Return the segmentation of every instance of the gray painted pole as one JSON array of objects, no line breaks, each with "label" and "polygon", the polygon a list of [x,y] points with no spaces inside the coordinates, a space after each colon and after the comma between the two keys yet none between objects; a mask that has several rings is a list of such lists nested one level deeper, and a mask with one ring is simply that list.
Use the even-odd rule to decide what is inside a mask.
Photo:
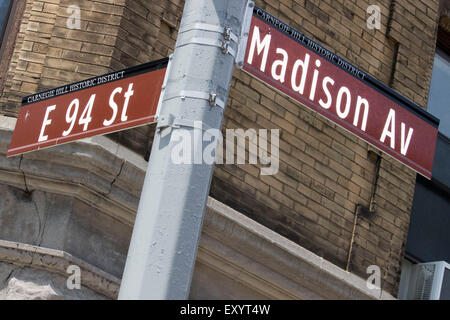
[{"label": "gray painted pole", "polygon": [[[236,36],[240,36],[246,10],[254,5],[244,0],[187,0],[184,10],[175,51],[172,59],[156,132],[129,250],[119,295],[119,299],[188,299],[200,234],[214,166],[203,161],[199,164],[175,164],[172,158],[172,152],[179,143],[173,138],[182,131],[194,134],[194,123],[200,121],[204,129],[221,128],[235,61],[233,56],[238,49]],[[232,34],[223,31],[228,27]]]}]

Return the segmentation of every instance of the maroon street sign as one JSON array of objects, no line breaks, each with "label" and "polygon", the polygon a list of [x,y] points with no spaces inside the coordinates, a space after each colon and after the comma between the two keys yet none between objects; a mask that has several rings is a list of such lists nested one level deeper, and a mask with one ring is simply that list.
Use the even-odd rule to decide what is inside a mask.
[{"label": "maroon street sign", "polygon": [[73,141],[79,139],[124,130],[154,122],[169,59],[164,59],[120,71],[111,73],[32,95],[23,98],[16,125],[7,155],[12,156]]},{"label": "maroon street sign", "polygon": [[439,121],[421,108],[333,53],[259,8],[255,8],[252,20],[242,69],[337,124],[421,174],[430,179],[432,175],[432,170],[437,138]]}]

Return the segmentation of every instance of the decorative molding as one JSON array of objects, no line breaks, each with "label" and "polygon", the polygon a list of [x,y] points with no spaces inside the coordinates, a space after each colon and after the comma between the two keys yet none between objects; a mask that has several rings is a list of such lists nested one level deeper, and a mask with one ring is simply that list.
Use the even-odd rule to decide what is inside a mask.
[{"label": "decorative molding", "polygon": [[0,261],[23,267],[30,267],[58,274],[64,277],[68,277],[66,270],[71,264],[80,267],[82,276],[81,281],[82,286],[86,287],[110,299],[116,299],[118,295],[120,284],[120,280],[109,274],[87,263],[82,260],[62,251],[45,248],[19,243],[0,240]]},{"label": "decorative molding", "polygon": [[197,260],[203,263],[254,290],[270,299],[396,299],[385,291],[368,289],[365,280],[340,268],[269,229],[214,199],[209,198]]}]

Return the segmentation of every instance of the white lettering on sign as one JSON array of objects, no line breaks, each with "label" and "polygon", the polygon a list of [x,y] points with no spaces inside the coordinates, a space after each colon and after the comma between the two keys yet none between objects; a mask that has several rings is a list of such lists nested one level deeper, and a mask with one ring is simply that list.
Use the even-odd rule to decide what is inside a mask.
[{"label": "white lettering on sign", "polygon": [[330,92],[327,86],[328,84],[332,84],[330,85],[333,86],[335,82],[333,79],[327,76],[326,76],[323,81],[322,86],[324,92],[327,98],[327,102],[326,102],[321,99],[320,98],[319,103],[323,108],[328,109],[331,107],[332,103],[332,97]]},{"label": "white lettering on sign", "polygon": [[[78,98],[72,100],[67,109],[65,117],[65,121],[69,125],[67,129],[62,132],[62,136],[66,137],[70,135],[75,127],[78,118],[78,125],[82,127],[83,132],[87,131],[92,120],[92,112],[95,102],[96,94],[92,94],[89,100],[81,113],[79,118],[80,102]],[[109,105],[112,110],[112,115],[110,119],[106,119],[102,122],[104,126],[108,126],[112,124],[116,121],[119,106],[117,104],[114,99],[116,95],[122,93],[123,87],[119,87],[114,89],[109,98]],[[56,105],[47,107],[42,125],[38,142],[43,142],[48,140],[48,135],[45,135],[45,129],[52,123],[52,119],[50,119],[50,113],[56,109]],[[130,99],[134,95],[133,87],[133,83],[130,83],[124,95],[124,102],[120,118],[121,123],[128,120],[127,112]]]},{"label": "white lettering on sign", "polygon": [[115,120],[116,116],[117,116],[118,106],[114,100],[115,95],[122,92],[122,88],[121,87],[117,87],[119,88],[114,89],[110,97],[109,101],[109,105],[113,112],[112,117],[108,120],[104,120],[103,124],[104,126],[108,126],[112,124]]},{"label": "white lettering on sign", "polygon": [[79,105],[79,101],[78,99],[74,99],[70,104],[68,110],[67,108],[66,117],[66,122],[70,124],[69,128],[67,130],[63,131],[62,135],[65,136],[69,135],[72,131],[75,124],[76,118],[78,113]]},{"label": "white lettering on sign", "polygon": [[156,122],[161,94],[161,90],[166,74],[168,64],[170,59],[166,58],[139,66],[66,85],[44,92],[37,93],[23,98],[14,132],[7,153],[7,157],[56,146],[73,141],[130,129]]},{"label": "white lettering on sign", "polygon": [[[329,76],[325,75],[322,80],[321,84],[319,83],[320,75],[321,61],[317,59],[312,63],[310,54],[306,53],[304,58],[293,60],[285,49],[277,47],[272,49],[271,44],[272,38],[270,34],[262,35],[260,29],[256,26],[254,26],[247,62],[251,65],[255,58],[262,56],[259,68],[264,73],[268,61],[268,57],[271,50],[275,49],[278,58],[272,62],[270,75],[276,81],[282,84],[285,83],[286,74],[290,63],[292,67],[290,83],[290,87],[296,92],[314,102],[318,99],[318,105],[323,108],[329,110],[334,106],[335,110],[333,110],[340,119],[346,119],[353,114],[353,121],[349,122],[355,127],[363,131],[367,130],[370,108],[370,104],[368,99],[352,92],[348,87],[343,85],[338,89],[335,97],[331,94],[332,90],[336,83],[334,79]],[[389,146],[395,150],[395,111],[391,109],[383,131],[380,140],[383,144],[390,137]],[[402,122],[401,141],[401,154],[406,155],[413,135],[414,129],[411,127],[406,135],[406,125]],[[309,92],[305,92],[308,83],[310,83]]]},{"label": "white lettering on sign", "polygon": [[[313,76],[312,87],[310,92],[309,99],[314,102],[316,89],[319,73],[320,72],[316,69],[315,68]],[[318,68],[321,66],[321,62],[318,60],[317,59],[315,63],[317,68]]]},{"label": "white lettering on sign", "polygon": [[[283,60],[278,60],[273,63],[272,68],[272,76],[274,79],[283,83],[285,82],[285,76],[287,68],[288,62],[288,55],[286,51],[280,48],[277,48],[276,52],[277,54],[281,54],[283,56]],[[278,74],[277,72],[277,68],[280,66],[281,70]]]},{"label": "white lettering on sign", "polygon": [[388,136],[390,139],[390,145],[392,149],[395,149],[395,118],[396,114],[394,109],[390,109],[388,117],[386,121],[380,141],[384,144],[386,139]]},{"label": "white lettering on sign", "polygon": [[[104,126],[108,126],[112,124],[116,119],[118,111],[118,106],[114,99],[117,94],[122,93],[123,89],[122,87],[115,88],[111,95],[109,101],[109,105],[113,112],[112,117],[108,120],[104,120],[103,124]],[[124,95],[125,99],[124,104],[122,109],[121,120],[122,122],[127,121],[128,118],[126,114],[130,98],[134,93],[133,88],[133,83],[131,83],[128,88],[127,92]]]},{"label": "white lettering on sign", "polygon": [[369,109],[369,102],[365,99],[359,96],[358,95],[353,125],[357,128],[359,121],[359,117],[361,109],[361,106],[364,106],[364,113],[362,121],[361,130],[366,131],[368,117]]},{"label": "white lettering on sign", "polygon": [[[391,148],[395,148],[396,117],[395,110],[392,109],[391,108],[387,119],[385,125],[380,141],[384,143],[387,137],[390,137],[390,142]],[[401,146],[400,150],[402,155],[406,155],[409,147],[414,130],[414,129],[409,127],[407,137],[406,134],[406,124],[401,121],[401,138],[400,140]]]},{"label": "white lettering on sign", "polygon": [[[294,63],[293,70],[291,80],[292,89],[298,92],[302,95],[303,95],[304,89],[306,82],[306,78],[309,64],[310,56],[311,55],[307,54],[306,53],[304,61],[299,59]],[[299,84],[297,86],[297,76],[300,66],[302,69],[302,74],[301,79]]]},{"label": "white lettering on sign", "polygon": [[[346,119],[350,111],[351,97],[351,95],[349,89],[345,87],[341,87],[338,93],[336,105],[336,109],[338,116],[342,119]],[[345,97],[346,104],[345,102],[345,107],[342,111],[342,99],[345,93]]]},{"label": "white lettering on sign", "polygon": [[[70,124],[69,128],[61,133],[64,137],[68,136],[72,131],[75,125],[76,121],[78,117],[79,107],[79,99],[74,99],[70,104],[67,110],[66,115],[66,123]],[[78,122],[79,125],[83,125],[83,132],[87,131],[89,124],[92,120],[91,114],[95,99],[96,94],[92,94],[86,106],[83,111],[81,116]]]},{"label": "white lettering on sign", "polygon": [[83,132],[86,131],[87,131],[89,123],[93,120],[92,119],[91,115],[94,103],[96,96],[96,94],[92,94],[81,116],[78,124],[84,126],[83,128]]},{"label": "white lettering on sign", "polygon": [[[394,158],[429,179],[431,179],[438,132],[439,120],[423,110],[413,102],[397,93],[373,77],[367,74],[309,38],[260,8],[254,7],[249,32],[249,39],[245,43],[245,59],[239,65],[242,70],[315,112]],[[240,49],[244,50],[244,43]]]},{"label": "white lettering on sign", "polygon": [[263,73],[265,70],[266,64],[268,56],[269,48],[271,40],[271,36],[270,34],[266,35],[262,42],[260,36],[260,32],[258,27],[255,27],[254,34],[251,44],[250,53],[248,61],[249,64],[252,64],[255,50],[256,46],[257,48],[257,55],[260,55],[263,50],[264,50],[262,62],[260,69]]},{"label": "white lettering on sign", "polygon": [[44,135],[45,130],[46,126],[50,125],[52,122],[51,118],[50,120],[49,117],[50,113],[56,109],[56,105],[52,105],[47,108],[46,111],[43,123],[41,128],[40,135],[38,141],[41,142],[45,141],[48,139],[48,135]]},{"label": "white lettering on sign", "polygon": [[133,84],[132,82],[129,86],[127,91],[124,96],[125,96],[125,100],[124,105],[122,111],[121,120],[122,122],[127,121],[128,118],[126,114],[127,112],[129,102],[130,98],[134,93],[133,88]]},{"label": "white lettering on sign", "polygon": [[405,135],[406,127],[405,123],[401,123],[401,153],[405,156],[409,147],[410,143],[413,133],[414,129],[413,128],[409,128],[408,133],[408,135],[405,142]]}]

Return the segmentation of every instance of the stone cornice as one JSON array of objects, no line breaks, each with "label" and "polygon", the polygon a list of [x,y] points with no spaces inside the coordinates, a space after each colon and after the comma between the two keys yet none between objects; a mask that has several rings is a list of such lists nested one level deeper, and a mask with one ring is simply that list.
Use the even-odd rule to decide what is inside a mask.
[{"label": "stone cornice", "polygon": [[62,251],[45,248],[18,243],[0,240],[0,261],[5,262],[22,267],[26,266],[32,268],[40,269],[66,277],[70,276],[66,272],[69,265],[75,265],[79,267],[81,271],[81,282],[82,286],[86,287],[110,299],[116,299],[118,295],[120,284],[120,280],[89,264],[80,259]]},{"label": "stone cornice", "polygon": [[396,299],[385,291],[368,289],[365,280],[338,267],[247,217],[219,202],[209,197],[197,260],[207,264],[248,287],[271,299]]}]

